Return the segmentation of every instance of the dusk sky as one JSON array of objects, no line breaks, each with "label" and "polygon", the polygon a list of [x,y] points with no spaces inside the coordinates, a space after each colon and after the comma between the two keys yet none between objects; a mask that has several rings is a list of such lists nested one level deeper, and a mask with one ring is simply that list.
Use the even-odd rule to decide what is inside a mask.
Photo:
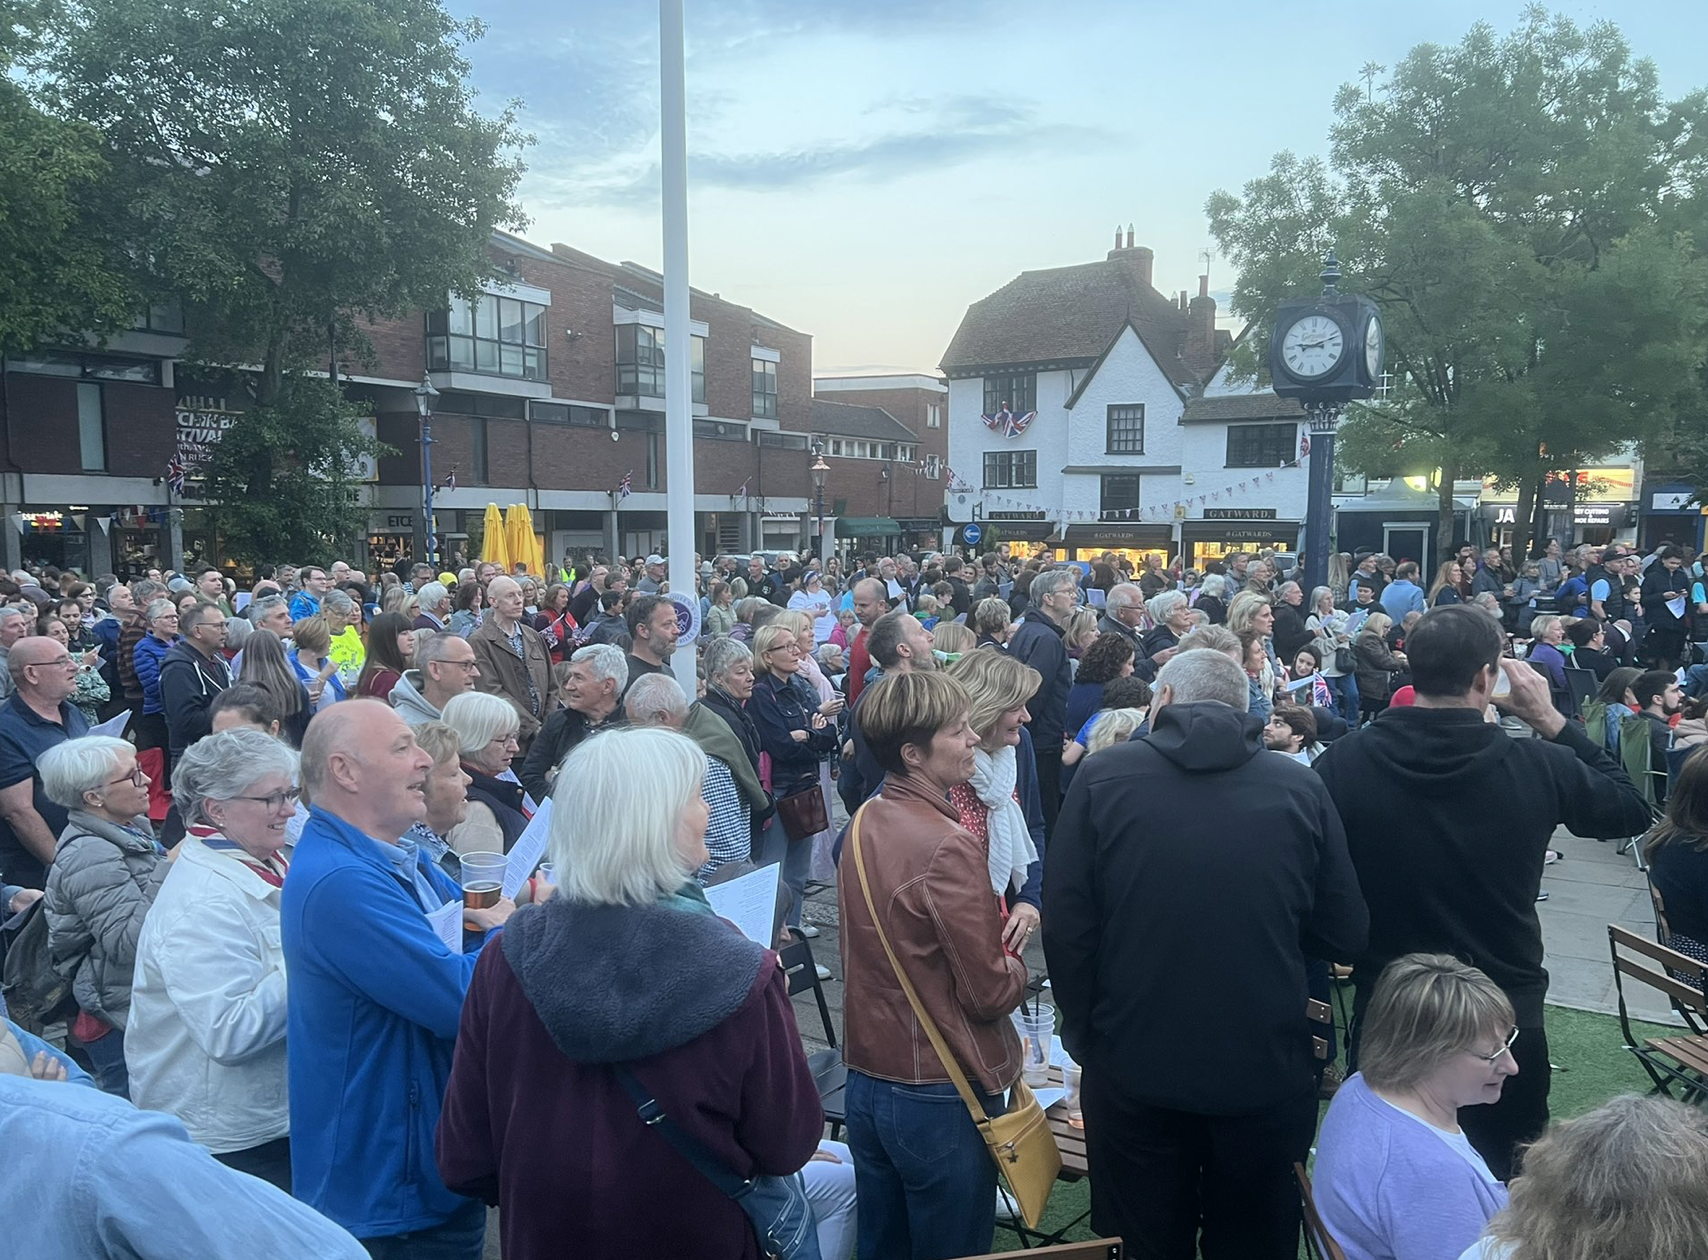
[{"label": "dusk sky", "polygon": [[[1217,187],[1236,191],[1282,149],[1325,155],[1334,90],[1369,60],[1391,67],[1417,42],[1455,43],[1480,18],[1503,34],[1517,25],[1521,7],[1453,0],[1387,5],[1166,4],[1110,0],[687,0],[691,280],[814,336],[816,373],[934,370],[967,305],[1026,270],[1101,259],[1119,222],[1156,251],[1157,288],[1195,290],[1209,236],[1202,205]],[[657,8],[646,0],[542,6],[517,0],[482,0],[488,36],[469,50],[483,109],[520,97],[523,126],[538,137],[521,191],[532,241],[568,243],[609,260],[659,267]],[[1614,18],[1638,55],[1653,58],[1668,98],[1707,84],[1708,5],[1699,0],[1603,3],[1555,4],[1579,23]],[[1219,258],[1210,263],[1211,285],[1225,311],[1232,270]]]}]

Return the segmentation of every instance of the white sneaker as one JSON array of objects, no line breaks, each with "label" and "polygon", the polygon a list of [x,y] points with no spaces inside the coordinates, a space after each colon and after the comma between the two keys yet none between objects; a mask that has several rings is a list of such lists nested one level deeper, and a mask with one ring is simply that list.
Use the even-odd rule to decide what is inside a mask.
[{"label": "white sneaker", "polygon": [[816,926],[809,924],[803,924],[794,930],[807,939],[817,939],[821,934],[820,929]]},{"label": "white sneaker", "polygon": [[828,968],[822,964],[815,964],[815,969],[818,980],[822,982],[832,978],[832,974]]}]

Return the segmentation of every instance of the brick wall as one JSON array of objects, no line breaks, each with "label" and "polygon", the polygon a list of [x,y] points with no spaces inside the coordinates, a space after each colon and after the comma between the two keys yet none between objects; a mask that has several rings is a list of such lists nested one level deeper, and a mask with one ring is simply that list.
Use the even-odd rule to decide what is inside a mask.
[{"label": "brick wall", "polygon": [[[82,472],[75,379],[8,372],[6,382],[11,457],[19,471],[34,473],[75,475]],[[111,381],[101,383],[105,421],[107,472],[115,475],[162,477],[176,446],[176,424],[173,391],[155,386]]]}]

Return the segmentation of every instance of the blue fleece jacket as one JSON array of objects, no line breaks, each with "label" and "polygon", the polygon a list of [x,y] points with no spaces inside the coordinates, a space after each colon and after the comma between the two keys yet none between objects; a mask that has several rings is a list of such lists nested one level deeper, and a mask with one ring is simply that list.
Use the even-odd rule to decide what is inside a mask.
[{"label": "blue fleece jacket", "polygon": [[162,714],[164,710],[159,684],[159,670],[166,654],[179,639],[175,636],[172,644],[168,644],[151,633],[138,641],[134,649],[133,660],[137,678],[143,689],[144,698],[142,711],[143,715]]},{"label": "blue fleece jacket", "polygon": [[[385,1237],[442,1224],[469,1201],[445,1188],[435,1165],[434,1136],[450,1071],[461,1008],[480,950],[453,954],[430,928],[417,892],[400,877],[380,844],[328,810],[314,808],[295,851],[281,899],[281,931],[288,978],[287,1061],[292,1138],[293,1194],[360,1238]],[[420,854],[425,878],[448,900],[461,895],[447,877]]]}]

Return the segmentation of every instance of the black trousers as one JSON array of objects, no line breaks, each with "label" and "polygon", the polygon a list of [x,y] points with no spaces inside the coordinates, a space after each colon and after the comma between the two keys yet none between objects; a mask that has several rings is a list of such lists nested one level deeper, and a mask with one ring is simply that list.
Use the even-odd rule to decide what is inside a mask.
[{"label": "black trousers", "polygon": [[1062,749],[1059,741],[1053,749],[1047,749],[1035,740],[1034,745],[1034,755],[1038,778],[1041,809],[1043,813],[1046,839],[1053,834],[1060,808],[1061,798]]},{"label": "black trousers", "polygon": [[1317,1119],[1315,1083],[1296,1098],[1259,1112],[1235,1116],[1205,1115],[1136,1103],[1105,1087],[1107,1079],[1086,1070],[1083,1087],[1091,1187],[1091,1223],[1097,1234],[1124,1238],[1129,1256],[1146,1260],[1297,1260],[1302,1215],[1293,1165],[1307,1158]]},{"label": "black trousers", "polygon": [[289,1139],[286,1135],[258,1146],[239,1151],[215,1154],[213,1158],[226,1166],[268,1182],[290,1195],[292,1183]]},{"label": "black trousers", "polygon": [[[1549,1122],[1550,1064],[1546,1028],[1539,1024],[1521,1025],[1519,1035],[1511,1050],[1520,1071],[1505,1080],[1500,1099],[1493,1104],[1464,1107],[1458,1113],[1459,1124],[1494,1176],[1506,1183],[1518,1172],[1518,1151],[1541,1135]],[[1349,1071],[1355,1070],[1368,984],[1360,984],[1355,1004],[1352,1033],[1349,1039]]]}]

